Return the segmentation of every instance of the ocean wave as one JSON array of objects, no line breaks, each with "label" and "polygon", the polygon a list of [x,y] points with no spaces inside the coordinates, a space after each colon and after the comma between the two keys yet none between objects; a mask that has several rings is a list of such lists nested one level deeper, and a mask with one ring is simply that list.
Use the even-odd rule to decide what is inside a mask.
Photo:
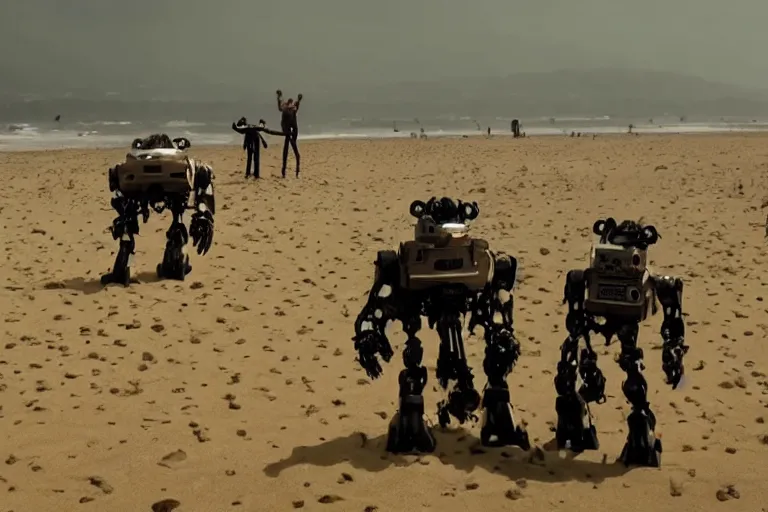
[{"label": "ocean wave", "polygon": [[134,124],[130,121],[96,121],[92,122],[81,122],[77,124],[87,126],[97,125],[108,126],[128,126]]},{"label": "ocean wave", "polygon": [[[0,132],[0,151],[77,148],[87,149],[128,147],[133,138],[145,136],[158,128],[149,128],[141,133],[135,130],[118,134],[106,129],[102,134],[97,130],[69,130],[65,129],[49,130],[39,130],[33,125],[22,123],[13,123],[14,131]],[[660,125],[635,124],[633,131],[640,134],[742,133],[768,131],[768,123],[763,121],[736,123],[672,123]],[[389,129],[374,127],[355,129],[340,127],[318,128],[313,134],[305,130],[299,137],[300,141],[338,139],[409,139],[415,131],[408,128],[396,133]],[[609,125],[592,120],[568,126],[560,126],[541,123],[537,126],[526,126],[525,131],[528,136],[568,136],[572,133],[579,133],[583,136],[621,134],[627,133],[627,125],[619,126],[619,121]],[[189,138],[194,147],[214,145],[239,145],[241,138],[228,130],[217,131],[209,130],[202,132],[181,129],[178,134]],[[484,136],[485,133],[468,126],[460,129],[425,129],[427,138]],[[507,126],[491,126],[494,137],[511,136]],[[282,145],[281,137],[268,136],[277,145]]]},{"label": "ocean wave", "polygon": [[197,122],[193,122],[178,120],[175,120],[167,122],[162,126],[169,128],[180,128],[195,127],[206,126],[206,123]]},{"label": "ocean wave", "polygon": [[[603,116],[588,117],[586,116],[582,117],[578,116],[570,117],[560,117],[556,116],[548,117],[542,117],[536,118],[540,121],[550,121],[554,120],[556,122],[566,122],[570,123],[575,122],[583,122],[606,121],[611,121],[611,116],[605,115]],[[496,120],[510,120],[513,118],[497,117]]]},{"label": "ocean wave", "polygon": [[11,123],[6,126],[6,131],[10,133],[33,133],[38,131],[38,128],[34,126],[27,123]]}]

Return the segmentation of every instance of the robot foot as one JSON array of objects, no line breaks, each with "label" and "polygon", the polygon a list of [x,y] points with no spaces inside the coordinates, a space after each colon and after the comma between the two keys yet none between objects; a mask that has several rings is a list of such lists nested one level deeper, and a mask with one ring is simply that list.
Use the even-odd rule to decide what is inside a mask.
[{"label": "robot foot", "polygon": [[483,401],[483,423],[480,437],[482,445],[491,447],[506,446],[517,446],[526,451],[530,449],[530,444],[528,434],[521,426],[515,424],[509,399],[509,390],[505,388],[488,387],[484,392]]},{"label": "robot foot", "polygon": [[480,394],[473,388],[464,389],[456,388],[449,393],[447,400],[441,401],[438,405],[438,417],[441,427],[445,427],[451,422],[450,417],[453,416],[460,424],[464,424],[467,420],[471,419],[477,422],[477,417],[474,413],[478,408],[480,404]]},{"label": "robot foot", "polygon": [[163,279],[163,278],[184,281],[185,277],[192,271],[192,267],[189,263],[189,258],[186,257],[183,264],[176,264],[170,265],[162,263],[158,264],[156,270],[158,278]]},{"label": "robot foot", "polygon": [[556,401],[556,410],[558,414],[558,422],[556,432],[556,440],[558,449],[562,450],[568,448],[575,453],[580,453],[586,450],[597,450],[599,446],[596,429],[589,421],[589,414],[584,403],[575,394],[571,396],[559,396]]},{"label": "robot foot", "polygon": [[130,268],[126,268],[126,270],[121,273],[110,272],[101,276],[100,281],[102,285],[115,284],[121,284],[126,287],[129,286],[131,278],[130,273]]},{"label": "robot foot", "polygon": [[629,432],[626,443],[619,458],[626,466],[633,465],[651,467],[660,467],[661,463],[662,444],[660,439],[656,438],[652,429],[650,428],[648,415],[641,411],[633,411],[628,418]]},{"label": "robot foot", "polygon": [[424,406],[423,395],[410,395],[401,399],[400,409],[394,416],[390,422],[386,446],[386,451],[390,453],[432,453],[436,447],[436,441],[424,419]]}]

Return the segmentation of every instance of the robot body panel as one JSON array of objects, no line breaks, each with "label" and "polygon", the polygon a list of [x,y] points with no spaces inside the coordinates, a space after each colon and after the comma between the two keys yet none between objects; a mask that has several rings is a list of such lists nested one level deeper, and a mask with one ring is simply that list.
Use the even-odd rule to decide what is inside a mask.
[{"label": "robot body panel", "polygon": [[[647,248],[658,240],[656,228],[631,221],[618,224],[611,218],[595,223],[593,230],[601,238],[590,254],[590,268],[568,272],[564,289],[564,302],[568,304],[566,324],[569,335],[561,346],[561,357],[554,382],[557,393],[556,408],[558,419],[556,438],[559,449],[569,447],[576,452],[598,448],[597,432],[592,424],[588,403],[604,403],[606,379],[597,365],[597,353],[592,349],[591,338],[592,333],[604,335],[607,346],[615,335],[621,344],[621,352],[618,359],[619,365],[626,375],[621,390],[633,408],[627,420],[629,429],[626,442],[620,458],[627,465],[660,466],[662,448],[661,441],[654,434],[656,419],[647,400],[648,386],[644,376],[643,350],[638,345],[639,323],[657,312],[657,301],[661,303],[664,313],[661,330],[662,344],[662,367],[673,390],[678,385],[684,372],[683,359],[689,348],[684,341],[684,324],[682,318],[682,299],[683,283],[679,278],[654,275],[647,265]],[[579,350],[582,339],[585,347]],[[579,377],[582,383],[577,390]]]},{"label": "robot body panel", "polygon": [[[172,140],[165,134],[155,134],[143,139],[135,139],[125,160],[108,170],[109,189],[114,194],[110,204],[118,214],[111,228],[113,238],[120,241],[120,246],[112,271],[101,278],[102,284],[119,283],[128,286],[130,282],[130,271],[135,250],[135,237],[139,232],[138,215],[142,216],[144,223],[148,220],[151,207],[157,214],[169,209],[173,217],[171,226],[166,233],[167,243],[162,263],[157,266],[158,276],[182,280],[191,271],[186,246],[191,235],[199,254],[205,254],[211,247],[213,235],[213,215],[215,211],[215,200],[213,186],[213,169],[208,165],[189,157],[185,152],[191,145],[185,137]],[[183,215],[187,209],[193,209],[189,232],[184,223]]]},{"label": "robot body panel", "polygon": [[[399,376],[399,409],[390,423],[387,450],[396,453],[415,451],[430,452],[436,448],[435,440],[424,420],[423,390],[427,381],[427,370],[422,364],[423,350],[417,335],[422,325],[421,317],[426,317],[429,328],[437,331],[440,341],[436,372],[438,383],[447,393],[447,398],[438,404],[438,420],[444,427],[454,418],[460,423],[478,419],[474,412],[481,407],[483,411],[482,443],[489,446],[516,445],[528,450],[530,446],[527,433],[513,419],[506,377],[512,370],[520,354],[519,344],[514,336],[512,321],[512,295],[517,265],[515,259],[503,253],[493,254],[485,240],[471,238],[467,233],[466,221],[473,220],[479,212],[476,204],[456,203],[447,198],[416,201],[411,205],[411,214],[418,218],[414,240],[402,243],[398,252],[387,250],[378,252],[374,280],[368,299],[355,323],[355,345],[361,365],[371,378],[377,378],[382,372],[377,355],[387,363],[394,353],[384,331],[388,321],[400,320],[407,337],[403,354],[404,367]],[[462,321],[468,313],[470,335],[478,325],[483,327],[486,346],[483,368],[488,381],[482,399],[475,388],[472,370],[467,363],[463,337]]]}]

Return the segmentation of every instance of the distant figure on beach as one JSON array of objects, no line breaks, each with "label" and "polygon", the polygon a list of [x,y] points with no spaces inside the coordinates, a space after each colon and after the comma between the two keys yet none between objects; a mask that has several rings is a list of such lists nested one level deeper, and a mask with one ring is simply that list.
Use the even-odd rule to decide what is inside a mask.
[{"label": "distant figure on beach", "polygon": [[247,153],[247,159],[245,177],[250,177],[251,171],[251,165],[253,162],[253,175],[257,180],[260,176],[260,150],[262,146],[266,149],[268,145],[266,141],[261,134],[261,132],[266,132],[273,135],[284,136],[284,132],[279,132],[267,129],[265,121],[261,118],[257,126],[248,125],[246,117],[241,117],[237,122],[232,124],[232,129],[238,133],[244,135],[243,148]]},{"label": "distant figure on beach", "polygon": [[514,139],[520,137],[520,124],[518,119],[513,119],[511,122],[511,131],[513,135]]},{"label": "distant figure on beach", "polygon": [[489,126],[487,129],[487,136],[490,137],[491,135],[491,129]]},{"label": "distant figure on beach", "polygon": [[55,120],[57,122],[59,122],[61,117],[61,115],[56,115]]},{"label": "distant figure on beach", "polygon": [[420,128],[420,133],[419,138],[422,139],[426,139],[428,138],[426,133],[425,132],[424,127]]},{"label": "distant figure on beach", "polygon": [[299,177],[300,171],[300,154],[297,145],[298,129],[297,114],[303,95],[299,94],[296,101],[291,98],[285,101],[282,100],[283,95],[281,89],[276,91],[278,108],[281,113],[281,129],[285,135],[285,140],[283,150],[282,177],[286,177],[286,172],[289,143],[293,151],[296,162],[296,177]]}]

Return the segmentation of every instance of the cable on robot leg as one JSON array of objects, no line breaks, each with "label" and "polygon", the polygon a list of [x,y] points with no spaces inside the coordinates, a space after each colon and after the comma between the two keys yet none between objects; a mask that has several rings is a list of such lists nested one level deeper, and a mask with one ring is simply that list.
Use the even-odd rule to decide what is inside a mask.
[{"label": "cable on robot leg", "polygon": [[450,416],[454,417],[461,425],[470,419],[476,422],[477,416],[473,413],[480,405],[480,396],[474,386],[474,376],[467,361],[462,333],[462,325],[458,314],[444,314],[437,322],[436,327],[440,340],[439,354],[437,364],[437,377],[442,388],[447,389],[449,381],[456,380],[455,384],[448,394],[447,399],[438,402],[438,418],[441,426],[446,427],[450,422]]},{"label": "cable on robot leg", "polygon": [[[569,309],[566,319],[566,327],[569,334],[561,346],[561,358],[558,364],[554,383],[558,396],[556,400],[556,410],[558,417],[556,432],[556,441],[559,449],[569,446],[573,452],[599,448],[596,431],[592,423],[588,403],[592,401],[600,402],[604,397],[605,380],[596,363],[597,355],[591,347],[590,336],[591,323],[584,309],[585,281],[584,271],[571,271],[567,274],[564,289],[564,300],[568,305]],[[581,352],[579,359],[579,342],[583,337],[586,346]],[[583,382],[577,393],[576,385],[579,374]]]},{"label": "cable on robot leg", "polygon": [[125,198],[118,190],[115,194],[111,202],[113,209],[118,212],[118,217],[114,219],[110,230],[114,240],[120,240],[119,249],[111,272],[101,276],[101,283],[104,285],[112,283],[118,283],[128,287],[131,278],[130,269],[132,257],[135,252],[135,235],[139,233],[138,213],[139,207],[136,202]]},{"label": "cable on robot leg", "polygon": [[213,182],[214,178],[214,171],[209,165],[198,162],[195,169],[194,192],[194,212],[191,217],[189,234],[193,241],[193,247],[197,248],[198,255],[204,255],[209,251],[212,245],[214,232],[215,199]]},{"label": "cable on robot leg", "polygon": [[472,311],[481,310],[476,305],[481,304],[487,308],[481,315],[486,345],[483,363],[483,369],[487,379],[482,399],[483,421],[481,429],[481,443],[486,446],[499,446],[514,445],[526,450],[530,449],[530,442],[526,431],[515,422],[507,379],[519,359],[521,351],[519,341],[514,337],[513,314],[514,301],[513,290],[516,278],[517,261],[512,257],[501,253],[494,256],[494,275],[492,281],[479,295]]},{"label": "cable on robot leg", "polygon": [[606,401],[605,390],[606,380],[603,373],[597,364],[598,355],[592,347],[590,337],[588,333],[584,333],[583,338],[586,346],[582,349],[579,358],[578,369],[579,374],[582,380],[582,384],[579,390],[579,395],[583,398],[586,403],[593,403],[601,404]]},{"label": "cable on robot leg", "polygon": [[422,326],[418,308],[409,314],[403,321],[403,330],[408,335],[403,353],[403,360],[404,368],[399,375],[399,409],[390,423],[386,450],[392,453],[418,452],[429,453],[435,450],[436,442],[424,419],[424,404],[423,391],[427,382],[427,369],[422,365],[423,355],[423,350],[421,342],[416,335]]},{"label": "cable on robot leg", "polygon": [[486,330],[486,347],[483,368],[487,378],[487,383],[482,396],[483,422],[481,429],[481,443],[486,446],[518,446],[524,450],[530,450],[530,443],[528,435],[524,428],[515,422],[508,384],[506,378],[515,366],[520,355],[520,346],[511,329],[493,325]]},{"label": "cable on robot leg", "polygon": [[663,363],[662,367],[667,378],[667,382],[674,389],[678,386],[684,373],[683,359],[689,348],[685,343],[685,327],[682,315],[682,306],[683,282],[679,278],[661,277],[654,280],[657,295],[662,306],[664,317],[661,328],[661,333],[663,344],[662,359]]},{"label": "cable on robot leg", "polygon": [[170,209],[173,217],[172,223],[166,233],[167,240],[162,263],[161,261],[157,268],[158,277],[162,277],[179,280],[183,280],[191,270],[189,263],[189,257],[186,253],[185,248],[189,239],[189,235],[186,227],[183,222],[183,217],[184,205],[180,200],[177,204],[172,204]]},{"label": "cable on robot leg", "polygon": [[617,332],[617,336],[621,344],[621,352],[619,358],[619,365],[626,374],[626,378],[622,385],[622,390],[632,409],[627,419],[629,430],[626,443],[619,458],[627,465],[639,465],[656,467],[660,465],[662,447],[660,440],[655,437],[656,418],[651,409],[647,398],[648,386],[642,372],[644,368],[643,359],[643,350],[637,346],[637,341],[639,326],[635,321],[621,326]]}]

